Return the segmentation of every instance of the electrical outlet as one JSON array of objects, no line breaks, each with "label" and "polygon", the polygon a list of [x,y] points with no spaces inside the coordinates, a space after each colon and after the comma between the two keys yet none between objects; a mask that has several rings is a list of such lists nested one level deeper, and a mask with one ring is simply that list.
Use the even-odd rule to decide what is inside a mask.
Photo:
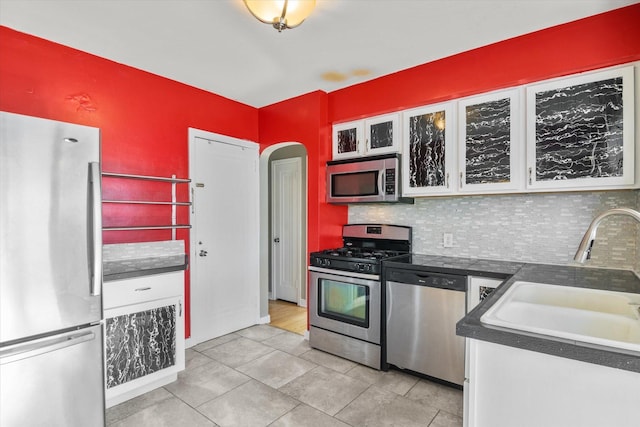
[{"label": "electrical outlet", "polygon": [[454,247],[453,246],[453,234],[451,233],[443,233],[443,247],[448,248]]}]

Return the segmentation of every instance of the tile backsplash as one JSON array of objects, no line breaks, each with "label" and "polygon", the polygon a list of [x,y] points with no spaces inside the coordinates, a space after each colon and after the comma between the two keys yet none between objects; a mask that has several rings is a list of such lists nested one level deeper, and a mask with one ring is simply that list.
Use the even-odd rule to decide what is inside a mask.
[{"label": "tile backsplash", "polygon": [[[582,237],[594,217],[608,209],[618,207],[640,208],[640,190],[614,191],[474,196],[417,198],[414,205],[349,205],[349,223],[383,223],[413,226],[413,249],[415,253],[558,264],[570,264]],[[640,225],[630,217],[613,216],[604,220],[598,230],[591,258],[586,264],[591,266],[640,270],[638,246],[640,242]],[[443,247],[443,233],[453,233],[453,247]]]},{"label": "tile backsplash", "polygon": [[105,262],[138,259],[164,257],[168,257],[185,254],[185,244],[183,240],[168,240],[166,241],[143,242],[137,243],[107,244],[103,245],[103,259]]}]

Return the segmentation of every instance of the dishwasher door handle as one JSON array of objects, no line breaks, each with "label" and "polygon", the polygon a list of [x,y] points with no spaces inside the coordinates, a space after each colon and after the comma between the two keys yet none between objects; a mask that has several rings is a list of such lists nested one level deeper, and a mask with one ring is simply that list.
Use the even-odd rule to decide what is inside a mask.
[{"label": "dishwasher door handle", "polygon": [[465,292],[467,288],[467,277],[462,275],[458,275],[443,273],[438,273],[414,271],[390,270],[387,274],[389,281],[402,284],[424,287],[437,288],[446,290],[461,291]]}]

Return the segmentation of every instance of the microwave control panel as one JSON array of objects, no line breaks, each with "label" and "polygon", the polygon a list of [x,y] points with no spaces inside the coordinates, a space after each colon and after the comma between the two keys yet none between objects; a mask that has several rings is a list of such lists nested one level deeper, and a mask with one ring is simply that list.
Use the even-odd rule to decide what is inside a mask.
[{"label": "microwave control panel", "polygon": [[396,192],[396,169],[394,168],[390,168],[385,170],[385,194],[388,195],[394,195]]}]

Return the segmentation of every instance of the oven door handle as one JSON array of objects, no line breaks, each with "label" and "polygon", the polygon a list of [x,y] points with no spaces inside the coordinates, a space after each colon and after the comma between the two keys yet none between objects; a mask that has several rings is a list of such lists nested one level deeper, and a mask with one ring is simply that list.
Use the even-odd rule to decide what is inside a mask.
[{"label": "oven door handle", "polygon": [[323,268],[321,267],[309,266],[308,269],[311,272],[321,273],[324,274],[331,275],[335,277],[354,278],[362,279],[379,282],[380,280],[380,276],[374,274],[370,274],[355,272],[339,270]]}]

